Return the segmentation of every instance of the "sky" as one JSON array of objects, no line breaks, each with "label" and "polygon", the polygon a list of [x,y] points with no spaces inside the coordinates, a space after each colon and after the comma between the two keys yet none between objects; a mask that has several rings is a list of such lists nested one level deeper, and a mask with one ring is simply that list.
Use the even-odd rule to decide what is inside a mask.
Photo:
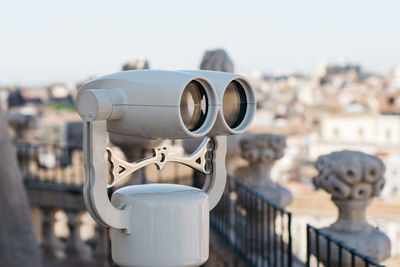
[{"label": "sky", "polygon": [[258,70],[271,73],[280,70],[290,70],[298,72],[314,72],[322,59],[334,62],[344,59],[352,63],[361,64],[363,68],[372,71],[386,70],[400,65],[400,1],[338,0],[333,1],[311,0],[274,0],[203,0],[199,1],[181,0],[155,1],[151,0],[129,1],[70,0],[66,1],[42,0],[2,0],[0,4],[0,85],[30,85],[61,81],[79,81],[89,76],[98,75],[119,71],[127,58],[144,57],[149,59],[151,68],[162,69],[197,69],[206,49],[224,48],[234,61],[236,69],[243,71]]}]

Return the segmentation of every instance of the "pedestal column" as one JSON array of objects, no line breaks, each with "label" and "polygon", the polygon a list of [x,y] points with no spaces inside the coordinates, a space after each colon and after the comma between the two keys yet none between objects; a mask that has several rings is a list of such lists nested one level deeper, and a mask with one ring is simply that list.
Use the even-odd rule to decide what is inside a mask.
[{"label": "pedestal column", "polygon": [[284,208],[292,202],[292,196],[290,191],[276,183],[271,178],[271,170],[277,160],[281,159],[284,155],[284,149],[286,146],[286,139],[284,135],[266,134],[250,134],[243,137],[240,142],[241,154],[244,159],[248,161],[252,174],[249,186],[276,204]]},{"label": "pedestal column", "polygon": [[[259,197],[245,188],[238,189],[238,205],[245,209],[243,220],[235,226],[236,230],[242,238],[241,242],[243,249],[249,248],[253,251],[250,256],[257,258],[261,257],[265,260],[272,262],[278,266],[285,265],[285,260],[281,257],[286,245],[283,239],[283,225],[284,215],[270,204],[266,203]],[[271,179],[271,171],[276,161],[283,157],[286,144],[286,139],[284,135],[266,134],[249,134],[242,137],[240,142],[241,156],[248,161],[251,176],[245,178],[249,187],[276,205],[284,208],[292,202],[292,197],[291,192]]]},{"label": "pedestal column", "polygon": [[[320,156],[316,162],[315,166],[319,173],[313,181],[317,188],[321,188],[332,195],[332,200],[337,207],[339,212],[337,220],[328,227],[321,228],[322,231],[331,235],[335,238],[342,241],[378,262],[381,262],[390,256],[390,240],[383,232],[369,224],[366,219],[366,209],[373,197],[379,196],[385,183],[384,174],[385,167],[381,160],[377,157],[356,151],[340,151],[326,155]],[[327,250],[327,243],[324,238],[320,238],[319,258],[325,263],[328,261]],[[343,266],[351,266],[351,261],[350,256],[347,252],[343,257]],[[331,266],[337,266],[338,260],[336,256],[331,256],[330,259]],[[331,244],[331,255],[338,255],[338,248]],[[366,266],[362,261],[356,261],[356,266]],[[317,249],[313,246],[310,251],[315,255]],[[311,236],[312,240],[312,245],[316,243],[315,236]]]}]

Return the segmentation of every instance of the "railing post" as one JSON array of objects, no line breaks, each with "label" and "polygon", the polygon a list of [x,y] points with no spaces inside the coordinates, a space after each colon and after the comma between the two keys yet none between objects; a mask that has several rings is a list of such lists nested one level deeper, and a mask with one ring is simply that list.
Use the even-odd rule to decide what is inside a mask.
[{"label": "railing post", "polygon": [[96,266],[101,266],[105,267],[110,266],[111,259],[110,259],[109,238],[109,233],[108,228],[105,227],[98,224],[96,224],[95,229],[95,249],[93,254],[94,260],[97,264]]},{"label": "railing post", "polygon": [[91,251],[89,247],[85,244],[81,238],[80,233],[80,228],[82,224],[82,219],[83,212],[78,210],[72,209],[65,210],[67,217],[67,224],[69,231],[69,235],[66,242],[66,248],[65,250],[68,257],[75,257],[81,259],[91,259]]},{"label": "railing post", "polygon": [[310,267],[311,250],[310,246],[311,246],[310,229],[308,223],[307,225],[306,231],[307,245],[307,250],[306,263],[306,267]]},{"label": "railing post", "polygon": [[55,259],[64,257],[64,251],[63,253],[64,246],[61,242],[55,235],[55,217],[56,209],[49,207],[40,207],[42,215],[42,241],[41,245],[43,257],[49,259]]},{"label": "railing post", "polygon": [[235,221],[236,215],[236,209],[237,195],[233,193],[229,192],[228,193],[228,216],[229,232],[228,236],[229,240],[232,244],[235,244],[237,239],[236,238],[235,234],[236,220]]},{"label": "railing post", "polygon": [[288,254],[288,262],[287,266],[290,267],[292,266],[293,260],[293,256],[291,252],[292,252],[292,239],[291,230],[292,216],[290,212],[288,215],[288,223],[287,221],[288,229],[288,249],[287,249],[289,253]]}]

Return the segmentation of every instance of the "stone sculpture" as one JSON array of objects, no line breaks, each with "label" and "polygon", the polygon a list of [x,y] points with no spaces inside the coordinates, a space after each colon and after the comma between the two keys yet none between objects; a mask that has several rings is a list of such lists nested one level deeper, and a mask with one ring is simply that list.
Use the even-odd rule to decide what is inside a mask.
[{"label": "stone sculpture", "polygon": [[286,138],[284,135],[270,134],[249,134],[242,137],[240,144],[242,157],[249,162],[249,165],[253,173],[252,179],[249,184],[249,185],[267,198],[279,205],[284,207],[291,203],[292,199],[290,191],[276,183],[271,178],[271,170],[275,163],[275,161],[283,157],[284,153],[284,149],[286,146]]},{"label": "stone sculpture", "polygon": [[[319,157],[315,164],[319,173],[313,180],[314,184],[317,188],[321,188],[332,195],[332,200],[338,208],[339,213],[337,221],[328,227],[319,229],[329,234],[353,247],[362,253],[380,262],[390,256],[390,240],[383,232],[371,225],[366,220],[366,207],[370,204],[373,197],[379,196],[385,183],[384,175],[385,167],[383,163],[378,157],[360,152],[356,151],[348,151],[344,150]],[[327,244],[325,240],[320,239],[320,245],[321,259],[327,261],[326,248]],[[349,254],[344,256],[344,266],[350,266],[351,262]],[[331,246],[331,250],[336,250],[330,253],[333,255],[337,254],[337,246]],[[356,266],[364,266],[362,261],[356,261]],[[337,264],[337,259],[331,258],[331,264]],[[315,248],[313,248],[313,253],[315,253]]]}]

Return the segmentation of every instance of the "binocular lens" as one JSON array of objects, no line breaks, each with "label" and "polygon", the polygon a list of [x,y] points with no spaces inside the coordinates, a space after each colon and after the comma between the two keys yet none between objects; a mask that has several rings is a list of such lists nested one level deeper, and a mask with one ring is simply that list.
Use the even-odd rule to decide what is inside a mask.
[{"label": "binocular lens", "polygon": [[180,107],[180,111],[183,122],[187,129],[191,131],[194,131],[200,128],[204,122],[206,118],[208,109],[208,101],[205,89],[199,82],[195,81],[191,81],[185,88],[181,97]]},{"label": "binocular lens", "polygon": [[222,107],[224,118],[226,122],[230,128],[235,128],[240,125],[244,118],[246,113],[247,102],[245,90],[240,83],[236,81],[232,81],[227,87],[225,91],[223,96]]}]

